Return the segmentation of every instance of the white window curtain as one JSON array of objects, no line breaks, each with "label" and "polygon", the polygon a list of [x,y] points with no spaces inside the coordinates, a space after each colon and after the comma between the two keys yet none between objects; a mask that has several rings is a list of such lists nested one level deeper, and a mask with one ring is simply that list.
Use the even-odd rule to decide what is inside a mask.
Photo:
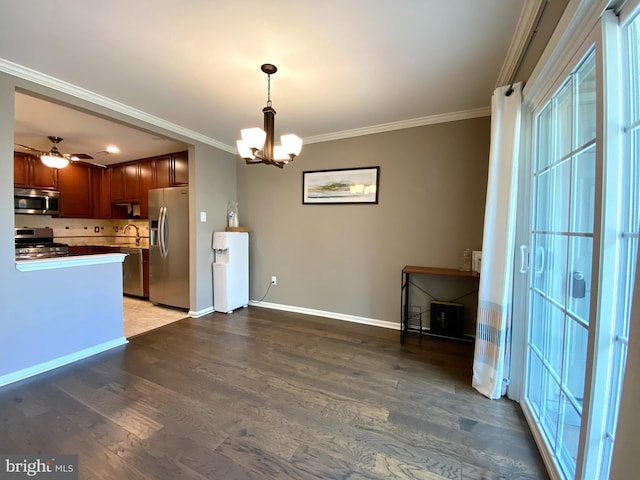
[{"label": "white window curtain", "polygon": [[507,96],[508,86],[497,88],[492,98],[491,140],[482,250],[482,271],[480,280],[472,386],[486,397],[496,399],[505,394],[508,383],[511,343],[511,293],[515,236],[515,221],[517,193],[517,173],[521,115],[521,84],[513,85],[513,92]]}]

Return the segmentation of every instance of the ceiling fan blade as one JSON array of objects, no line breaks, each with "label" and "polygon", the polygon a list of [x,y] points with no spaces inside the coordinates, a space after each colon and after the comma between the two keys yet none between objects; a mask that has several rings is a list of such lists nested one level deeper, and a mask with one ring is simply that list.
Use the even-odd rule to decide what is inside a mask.
[{"label": "ceiling fan blade", "polygon": [[[107,166],[106,165],[95,162],[87,161],[89,160],[77,159],[70,159],[72,162],[77,163],[83,163],[102,168],[107,168]],[[93,158],[91,157],[90,157],[88,158]]]},{"label": "ceiling fan blade", "polygon": [[93,157],[85,153],[77,153],[75,154],[70,154],[71,157],[74,157],[81,160],[91,160],[95,157]]},{"label": "ceiling fan blade", "polygon": [[14,143],[14,145],[21,147],[25,149],[34,152],[38,152],[36,153],[41,154],[43,153],[41,150],[25,145],[17,143]]}]

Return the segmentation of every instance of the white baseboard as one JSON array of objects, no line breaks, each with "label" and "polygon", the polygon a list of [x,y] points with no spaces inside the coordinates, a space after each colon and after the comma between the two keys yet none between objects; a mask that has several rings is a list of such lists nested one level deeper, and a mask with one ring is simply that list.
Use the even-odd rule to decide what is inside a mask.
[{"label": "white baseboard", "polygon": [[210,313],[213,313],[214,309],[213,310],[213,306],[197,311],[193,311],[189,310],[187,314],[189,317],[194,318],[198,318]]},{"label": "white baseboard", "polygon": [[264,302],[250,301],[250,305],[253,306],[273,309],[318,316],[368,325],[396,330],[400,330],[400,322],[392,322],[364,317],[312,309],[301,307]]},{"label": "white baseboard", "polygon": [[68,355],[67,355],[36,365],[1,376],[0,377],[0,387],[43,373],[68,364],[101,353],[105,351],[128,343],[128,341],[124,336]]}]

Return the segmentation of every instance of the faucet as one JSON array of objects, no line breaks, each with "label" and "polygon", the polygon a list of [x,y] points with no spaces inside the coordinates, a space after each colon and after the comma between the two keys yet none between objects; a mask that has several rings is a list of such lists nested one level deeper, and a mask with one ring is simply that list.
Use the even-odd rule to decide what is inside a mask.
[{"label": "faucet", "polygon": [[140,244],[140,239],[139,228],[137,225],[130,223],[129,223],[123,227],[123,233],[126,233],[129,228],[131,227],[135,228],[136,232],[136,245],[139,246]]}]

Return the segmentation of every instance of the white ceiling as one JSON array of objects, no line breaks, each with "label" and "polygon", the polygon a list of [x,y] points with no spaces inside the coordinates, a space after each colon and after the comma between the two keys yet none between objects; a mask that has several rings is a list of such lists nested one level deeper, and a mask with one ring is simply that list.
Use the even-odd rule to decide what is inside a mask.
[{"label": "white ceiling", "polygon": [[[266,102],[266,75],[259,70],[262,63],[274,63],[279,69],[271,80],[271,96],[276,112],[276,135],[293,132],[307,139],[333,133],[488,107],[526,0],[269,0],[180,0],[3,0],[0,9],[0,59],[23,66],[144,112],[233,148],[241,128],[262,125],[262,109]],[[109,143],[122,143],[128,136],[122,129],[102,120],[60,113],[59,108],[27,96],[16,103],[16,142],[48,150],[47,134],[66,138],[59,148],[66,153],[98,153]],[[144,131],[133,143],[139,147],[134,155],[152,156],[140,151],[163,143]],[[131,159],[128,144],[119,158],[102,159],[106,164]],[[182,145],[167,144],[169,151],[178,151]]]}]

